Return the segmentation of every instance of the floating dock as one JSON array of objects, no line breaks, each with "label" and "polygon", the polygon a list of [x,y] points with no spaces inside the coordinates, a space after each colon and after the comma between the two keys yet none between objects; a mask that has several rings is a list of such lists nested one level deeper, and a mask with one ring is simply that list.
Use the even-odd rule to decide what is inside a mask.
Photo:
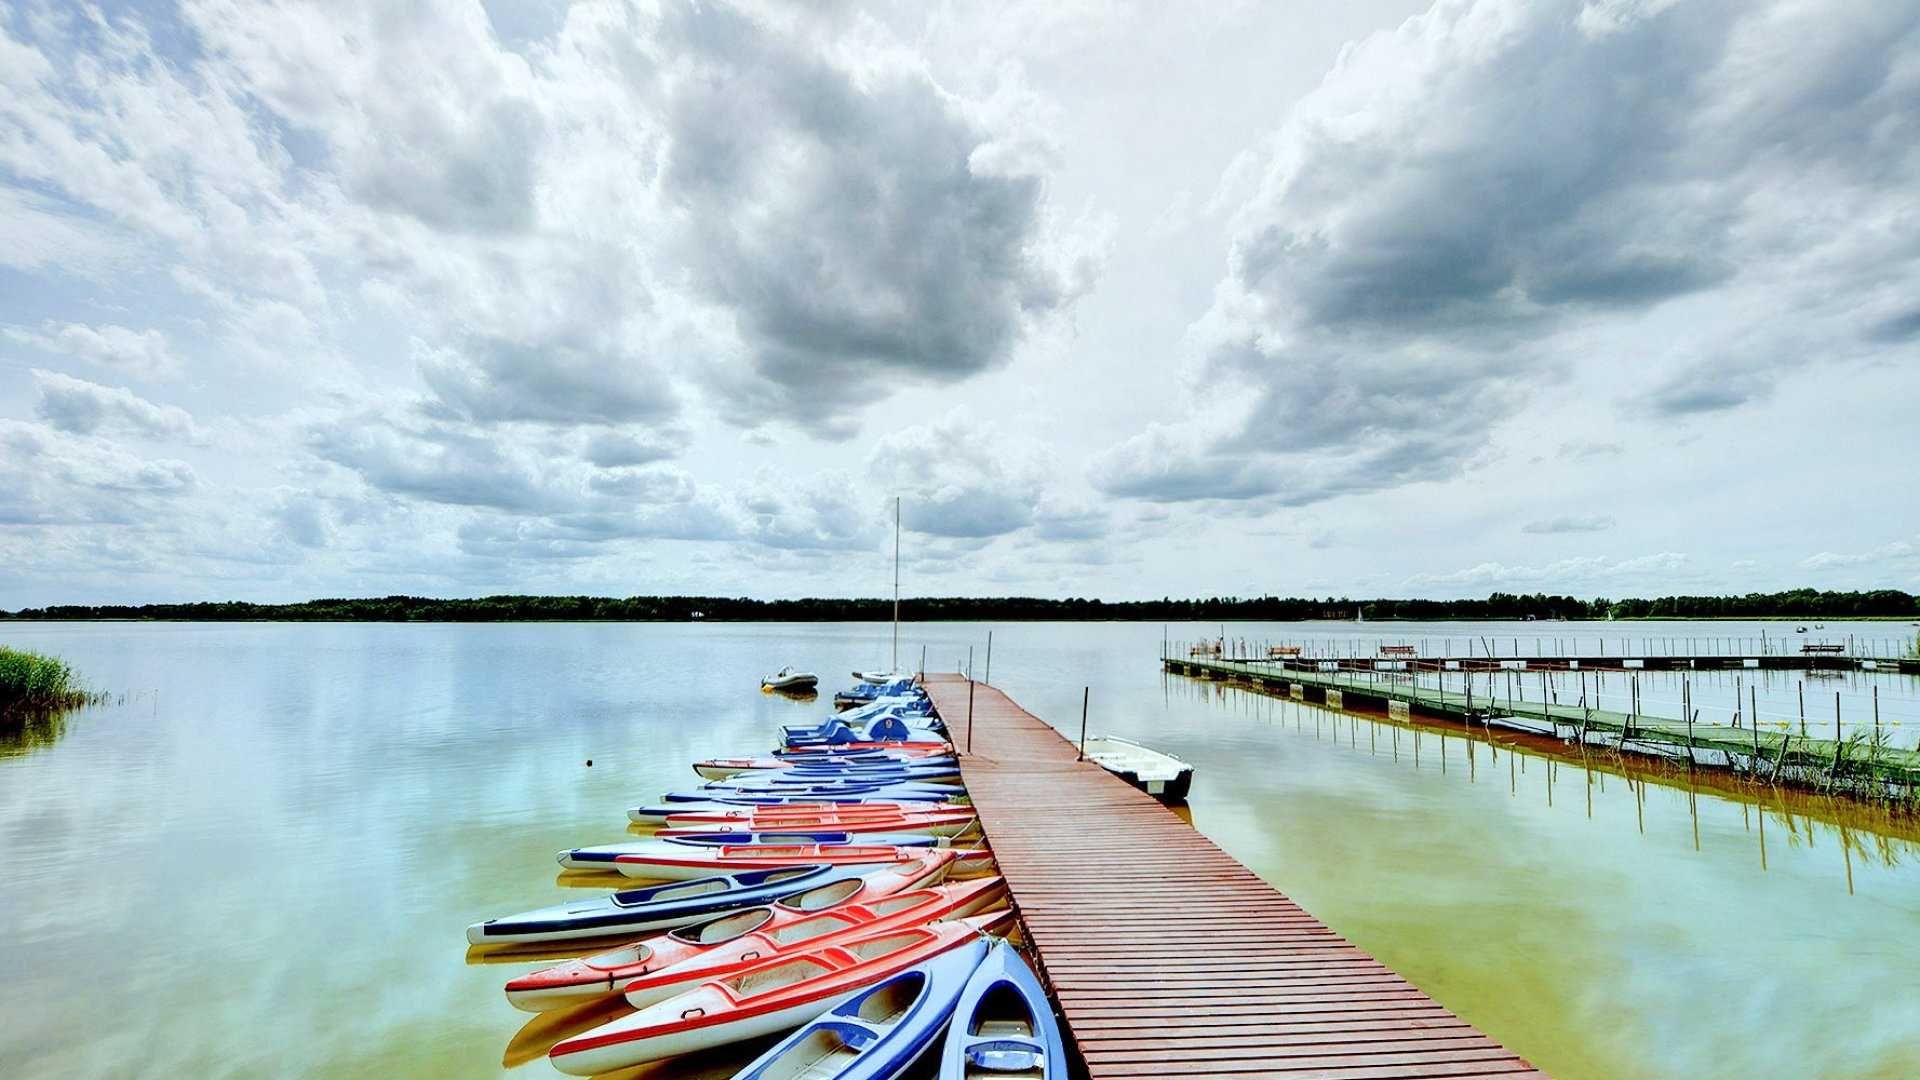
[{"label": "floating dock", "polygon": [[926,688],[958,748],[963,778],[1042,974],[1061,1009],[1067,1031],[1090,1077],[1325,1077],[1343,1080],[1543,1075],[1302,910],[1158,802],[1078,755],[1066,738],[991,686],[969,683],[962,675],[927,675]]}]

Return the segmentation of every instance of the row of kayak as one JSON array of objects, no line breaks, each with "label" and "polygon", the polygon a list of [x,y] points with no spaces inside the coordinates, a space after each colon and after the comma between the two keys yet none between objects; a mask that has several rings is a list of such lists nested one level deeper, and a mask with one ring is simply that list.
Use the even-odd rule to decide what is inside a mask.
[{"label": "row of kayak", "polygon": [[923,694],[909,682],[867,683],[884,691],[824,724],[846,733],[833,743],[812,741],[823,726],[787,729],[771,756],[710,760],[694,764],[705,784],[628,811],[629,819],[654,830],[642,839],[560,851],[558,861],[572,872],[610,872],[650,882],[600,896],[474,923],[466,932],[472,945],[616,941],[617,945],[516,976],[505,985],[509,1003],[528,1012],[600,1008],[601,1001],[629,1011],[554,1044],[548,1057],[563,1073],[591,1075],[784,1032],[788,1035],[736,1074],[736,1080],[888,1080],[937,1055],[941,1079],[1066,1076],[1060,1031],[1039,980],[1004,936],[1015,926],[1005,887],[979,840],[977,818],[962,802],[957,762]]}]

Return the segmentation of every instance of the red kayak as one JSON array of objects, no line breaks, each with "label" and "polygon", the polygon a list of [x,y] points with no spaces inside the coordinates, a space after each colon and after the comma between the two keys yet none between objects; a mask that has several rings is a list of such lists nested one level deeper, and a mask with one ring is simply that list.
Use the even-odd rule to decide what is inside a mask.
[{"label": "red kayak", "polygon": [[789,1030],[815,1019],[852,992],[937,957],[1011,921],[1012,912],[1003,911],[923,927],[885,932],[767,961],[720,980],[711,981],[558,1044],[550,1051],[550,1060],[561,1071],[575,1075],[591,1075]]},{"label": "red kayak", "polygon": [[764,965],[769,958],[787,956],[886,932],[972,916],[999,906],[1007,897],[1003,879],[991,877],[895,894],[866,903],[847,905],[762,928],[704,950],[679,964],[636,976],[625,984],[622,992],[630,1004],[641,1009],[705,982],[726,978],[752,967]]},{"label": "red kayak", "polygon": [[813,832],[834,831],[860,833],[925,833],[938,836],[951,836],[963,831],[976,821],[972,808],[958,807],[944,810],[896,812],[870,812],[864,809],[851,813],[827,811],[810,814],[768,814],[750,813],[739,816],[710,813],[668,816],[665,828],[654,834],[663,838],[719,830],[745,832]]},{"label": "red kayak", "polygon": [[534,1012],[563,1008],[617,992],[628,981],[685,961],[748,933],[771,931],[822,912],[852,905],[866,905],[894,896],[934,887],[945,878],[961,853],[941,850],[927,852],[921,862],[880,869],[866,875],[806,890],[771,904],[737,910],[667,933],[654,935],[598,954],[561,963],[514,978],[506,984],[506,996],[515,1007]]}]

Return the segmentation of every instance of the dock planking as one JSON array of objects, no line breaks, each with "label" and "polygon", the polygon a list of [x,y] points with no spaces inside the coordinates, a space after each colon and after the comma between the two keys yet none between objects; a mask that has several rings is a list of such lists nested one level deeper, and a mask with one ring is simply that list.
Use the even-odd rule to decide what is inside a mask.
[{"label": "dock planking", "polygon": [[[974,685],[968,753],[968,683],[962,676],[928,675],[926,686],[961,753],[962,775],[1035,954],[1036,966],[1055,995],[1071,1038],[1090,1077],[1338,1078],[1345,1080],[1544,1075],[1331,930],[1149,796],[1077,756],[1069,740],[991,686]],[[1152,874],[1142,873],[1141,852],[1150,853]]]}]

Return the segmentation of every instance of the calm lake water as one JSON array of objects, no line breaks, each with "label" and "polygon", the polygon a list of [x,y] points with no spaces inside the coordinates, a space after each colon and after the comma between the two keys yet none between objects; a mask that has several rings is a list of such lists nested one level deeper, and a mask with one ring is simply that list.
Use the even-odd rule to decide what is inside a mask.
[{"label": "calm lake water", "polygon": [[[548,1076],[543,1032],[505,1002],[500,984],[527,965],[470,962],[462,933],[470,921],[579,895],[555,875],[556,848],[622,838],[625,807],[693,783],[690,760],[768,747],[774,727],[831,709],[757,693],[758,674],[790,662],[819,670],[831,688],[853,667],[885,666],[888,629],[873,625],[530,625],[508,626],[0,624],[0,642],[63,655],[96,687],[126,698],[0,745],[0,967],[16,982],[0,1026],[0,1076]],[[1914,828],[1802,798],[1753,801],[1504,750],[1411,731],[1158,673],[1160,638],[1212,636],[1219,628],[1124,624],[995,625],[992,681],[1065,731],[1077,730],[1082,687],[1091,687],[1092,728],[1145,739],[1195,763],[1194,824],[1311,910],[1473,1022],[1560,1077],[1920,1076],[1920,849]],[[901,663],[954,670],[974,645],[976,674],[985,674],[985,625],[903,626]],[[1527,628],[1228,625],[1227,634],[1257,640],[1526,635]],[[1914,678],[1870,675],[1838,684],[1864,700],[1877,685],[1889,716],[1920,717]],[[1558,634],[1654,636],[1662,627],[1557,626]],[[1900,627],[1827,624],[1826,633],[1892,638]],[[1714,633],[1758,635],[1760,628],[1714,624]]]}]

